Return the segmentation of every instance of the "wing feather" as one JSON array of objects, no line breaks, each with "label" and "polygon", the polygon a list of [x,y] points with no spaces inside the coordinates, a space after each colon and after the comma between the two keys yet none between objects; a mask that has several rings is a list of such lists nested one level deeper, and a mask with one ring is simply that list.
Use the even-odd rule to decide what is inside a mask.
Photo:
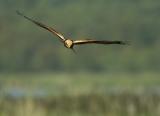
[{"label": "wing feather", "polygon": [[24,17],[25,18],[29,20],[39,26],[49,31],[55,35],[59,37],[62,42],[66,40],[65,39],[64,36],[60,33],[56,31],[56,30],[51,27],[49,27],[43,24],[28,17],[22,14],[21,12],[17,11],[17,14]]},{"label": "wing feather", "polygon": [[85,40],[76,40],[73,42],[75,45],[88,44],[120,44],[124,45],[127,43],[123,41],[114,41],[100,40],[95,40],[87,39]]}]

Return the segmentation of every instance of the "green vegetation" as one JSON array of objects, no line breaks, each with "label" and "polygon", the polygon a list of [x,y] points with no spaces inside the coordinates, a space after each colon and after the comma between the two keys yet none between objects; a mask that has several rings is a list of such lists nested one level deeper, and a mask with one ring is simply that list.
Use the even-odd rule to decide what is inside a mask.
[{"label": "green vegetation", "polygon": [[[1,18],[0,23],[0,31],[1,35],[0,40],[0,68],[1,72],[8,71],[12,72],[23,71],[55,71],[53,72],[62,71],[68,71],[73,70],[78,72],[82,70],[96,72],[94,71],[107,72],[128,71],[132,72],[151,71],[160,71],[159,41],[160,35],[159,31],[160,29],[159,0],[140,0],[136,1],[126,0],[91,0],[93,1],[87,0],[76,1],[70,0],[49,0],[45,1],[41,0],[18,0],[12,1],[0,0],[0,14]],[[95,45],[90,46],[76,47],[77,54],[76,56],[70,51],[64,49],[62,44],[51,34],[29,22],[16,14],[15,10],[19,10],[25,14],[41,22],[54,27],[68,37],[77,38],[93,38],[109,40],[125,40],[130,41],[131,46],[103,46]]]},{"label": "green vegetation", "polygon": [[159,116],[160,114],[159,110],[160,106],[160,100],[159,89],[160,81],[159,74],[150,74],[152,73],[132,75],[128,74],[104,74],[100,75],[86,74],[72,74],[74,75],[66,74],[33,74],[17,74],[11,75],[3,74],[0,75],[1,79],[0,81],[1,85],[0,98],[0,115],[5,116],[42,116],[101,116],[105,115],[116,116],[152,116],[150,115]]},{"label": "green vegetation", "polygon": [[98,92],[103,93],[115,88],[116,92],[119,90],[122,91],[129,90],[133,92],[137,92],[139,90],[143,91],[154,88],[159,87],[160,83],[159,73],[152,73],[132,74],[128,73],[124,74],[123,73],[111,74],[113,73],[107,74],[97,74],[81,73],[77,74],[77,73],[73,74],[69,74],[65,73],[61,74],[54,74],[50,73],[50,74],[46,73],[46,74],[42,73],[34,74],[30,73],[26,74],[27,73],[22,73],[20,74],[1,74],[0,76],[0,80],[1,88],[3,92],[7,90],[15,88],[19,88],[23,89],[27,92],[30,92],[27,94],[33,94],[37,91],[43,92],[47,92],[43,94],[56,96],[54,95],[68,94],[87,94],[91,92]]},{"label": "green vegetation", "polygon": [[[71,0],[9,0],[0,0],[0,116],[107,116],[160,116],[160,92],[159,94],[160,82],[159,74],[160,68],[160,49],[159,45],[160,41],[160,15],[159,10],[160,0]],[[71,50],[67,50],[52,34],[40,28],[16,14],[16,9],[30,17],[45,24],[53,27],[58,31],[62,32],[66,37],[70,37],[74,39],[89,38],[104,40],[122,40],[130,42],[131,46],[107,46],[93,45],[89,46],[85,45],[76,47],[77,54],[75,55]]]},{"label": "green vegetation", "polygon": [[150,95],[139,95],[124,93],[116,95],[102,95],[94,94],[74,96],[68,96],[54,97],[47,99],[38,99],[28,98],[17,101],[13,101],[12,99],[8,99],[1,101],[0,106],[1,104],[1,115],[6,116],[11,116],[9,115],[16,116],[67,116],[102,116],[106,115],[115,116],[149,116],[153,115],[155,116],[159,116],[160,96],[156,94]]}]

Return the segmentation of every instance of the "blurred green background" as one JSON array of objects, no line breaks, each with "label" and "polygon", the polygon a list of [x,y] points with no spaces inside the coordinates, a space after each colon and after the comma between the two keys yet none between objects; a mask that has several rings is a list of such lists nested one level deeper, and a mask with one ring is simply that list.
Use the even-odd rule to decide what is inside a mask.
[{"label": "blurred green background", "polygon": [[[160,49],[159,45],[160,41],[160,0],[81,0],[77,1],[73,0],[16,0],[12,1],[8,0],[1,0],[0,3],[0,115],[5,116],[62,116],[102,116],[106,115],[113,116],[160,116],[160,60]],[[125,46],[113,45],[106,46],[102,45],[87,45],[75,47],[77,54],[75,54],[70,50],[64,48],[63,44],[58,41],[57,37],[52,34],[21,17],[16,14],[16,9],[30,17],[47,25],[51,26],[68,38],[79,39],[88,38],[102,40],[118,40],[129,41],[130,45]]]}]

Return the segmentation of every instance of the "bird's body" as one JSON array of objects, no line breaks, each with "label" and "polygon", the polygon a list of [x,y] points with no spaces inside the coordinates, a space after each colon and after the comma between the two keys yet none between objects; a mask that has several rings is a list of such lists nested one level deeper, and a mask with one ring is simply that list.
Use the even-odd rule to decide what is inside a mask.
[{"label": "bird's body", "polygon": [[73,49],[73,48],[75,45],[90,44],[108,44],[106,45],[111,44],[119,44],[124,45],[127,43],[123,41],[114,41],[98,40],[86,39],[80,40],[76,40],[68,39],[68,38],[66,39],[62,34],[58,32],[54,29],[51,27],[49,27],[43,24],[28,17],[24,15],[18,11],[17,10],[17,14],[24,17],[25,18],[29,20],[39,26],[47,30],[53,34],[57,36],[64,45],[67,49],[68,48]]}]

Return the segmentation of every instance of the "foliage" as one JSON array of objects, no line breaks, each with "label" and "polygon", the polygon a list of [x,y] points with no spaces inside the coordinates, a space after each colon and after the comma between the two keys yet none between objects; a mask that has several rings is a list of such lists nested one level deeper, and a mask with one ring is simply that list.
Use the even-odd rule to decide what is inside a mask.
[{"label": "foliage", "polygon": [[68,96],[54,97],[47,99],[42,99],[26,98],[18,101],[10,99],[1,99],[0,106],[1,104],[1,115],[6,116],[11,116],[9,115],[16,116],[60,116],[91,116],[101,116],[105,115],[118,116],[152,116],[150,115],[159,116],[159,112],[160,102],[160,97],[158,94],[154,95],[155,94],[149,95],[138,95],[127,93],[121,93],[123,94],[113,95],[100,95],[90,94],[86,96],[85,95],[73,96]]},{"label": "foliage", "polygon": [[116,116],[152,116],[150,115],[159,116],[160,114],[159,110],[160,106],[160,98],[159,89],[160,81],[159,74],[155,74],[150,73],[130,75],[131,74],[104,74],[102,75],[88,74],[38,74],[40,73],[34,74],[30,73],[28,74],[1,74],[0,77],[0,115],[5,116],[61,116],[101,116],[105,115]]},{"label": "foliage", "polygon": [[[114,71],[118,72],[125,71],[135,72],[148,71],[160,71],[159,52],[159,42],[160,34],[159,32],[160,28],[159,1],[157,0],[116,0],[83,0],[79,1],[67,0],[16,0],[12,1],[4,0],[0,0],[0,34],[1,32],[0,41],[0,72],[39,71],[68,71],[72,70],[77,71],[93,71],[91,72],[100,71],[106,72]],[[94,38],[103,40],[119,40],[130,41],[131,46],[101,46],[97,45],[76,47],[77,55],[73,55],[72,51],[66,50],[60,42],[55,37],[31,23],[16,14],[15,10],[19,10],[28,16],[53,27],[57,30],[63,33],[66,37],[77,38]]]}]

